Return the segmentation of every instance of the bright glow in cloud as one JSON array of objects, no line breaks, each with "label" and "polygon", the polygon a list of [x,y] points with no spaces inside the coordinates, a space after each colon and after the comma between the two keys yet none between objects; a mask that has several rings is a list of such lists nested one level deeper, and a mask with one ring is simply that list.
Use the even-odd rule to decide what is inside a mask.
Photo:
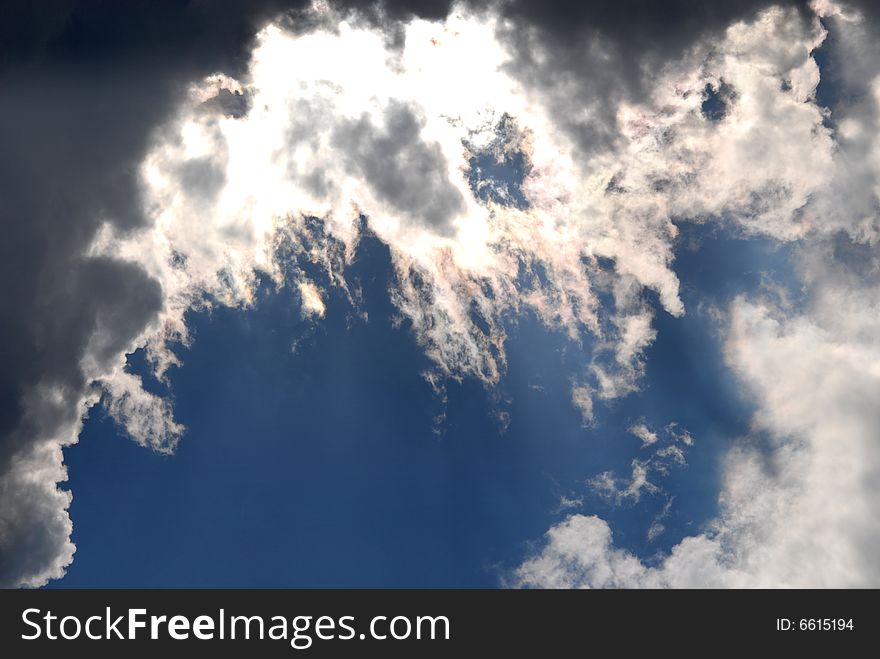
[{"label": "bright glow in cloud", "polygon": [[312,282],[304,281],[299,283],[299,290],[302,301],[303,315],[313,315],[320,318],[324,316],[326,312],[326,307],[322,299],[318,289]]},{"label": "bright glow in cloud", "polygon": [[[582,411],[588,398],[615,398],[638,388],[644,350],[653,341],[652,314],[640,292],[655,289],[668,313],[684,313],[672,264],[673,217],[731,216],[746,228],[789,240],[811,230],[800,209],[824,181],[833,146],[819,109],[809,102],[818,74],[809,53],[823,35],[776,9],[763,15],[757,27],[734,25],[721,47],[697,50],[662,74],[649,106],[621,105],[618,118],[627,141],[622,147],[585,156],[554,124],[548,108],[506,70],[510,55],[496,36],[499,19],[454,13],[444,24],[415,20],[407,25],[404,50],[392,51],[381,34],[317,7],[315,13],[333,27],[295,37],[272,25],[260,35],[248,82],[236,82],[216,75],[192,91],[190,104],[144,163],[144,177],[156,230],[133,241],[108,240],[103,248],[137,261],[161,281],[169,301],[164,334],[151,343],[152,354],[161,362],[163,339],[186,336],[181,313],[206,292],[227,304],[249,304],[255,268],[282,279],[275,251],[279,234],[303,232],[305,216],[321,217],[325,232],[352,254],[358,238],[357,216],[367,216],[370,228],[391,247],[399,282],[391,295],[443,377],[475,376],[493,385],[505,368],[503,314],[530,309],[550,327],[562,329],[577,341],[586,332],[596,336],[596,357],[572,396]],[[497,139],[496,128],[504,117],[512,117],[530,167],[522,186],[528,205],[521,208],[477,201],[467,181],[470,155]],[[717,126],[700,112],[704,85],[722,80],[737,90],[737,103]],[[204,101],[220,89],[247,90],[252,109],[244,118],[206,112]],[[596,291],[609,290],[615,309],[601,309]],[[523,285],[521,275],[538,267],[545,275]],[[598,258],[611,260],[614,272],[602,271]],[[790,89],[781,91],[779,79],[791,80]],[[309,257],[325,259],[314,247]]]}]

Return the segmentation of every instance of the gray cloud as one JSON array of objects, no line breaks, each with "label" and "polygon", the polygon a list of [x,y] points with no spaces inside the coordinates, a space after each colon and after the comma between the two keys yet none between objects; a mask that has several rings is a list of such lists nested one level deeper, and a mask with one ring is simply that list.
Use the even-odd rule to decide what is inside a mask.
[{"label": "gray cloud", "polygon": [[275,2],[232,3],[207,11],[201,3],[89,3],[57,2],[36,7],[30,3],[4,3],[0,12],[0,82],[4,97],[0,113],[0,141],[5,146],[0,166],[0,234],[0,553],[0,586],[37,585],[61,575],[72,554],[71,524],[66,512],[69,496],[55,485],[64,478],[60,449],[75,440],[85,400],[95,401],[87,365],[97,368],[115,360],[154,319],[163,299],[159,284],[138,267],[106,258],[89,258],[85,252],[104,222],[124,236],[145,226],[137,172],[153,131],[176,107],[184,84],[221,68],[235,74],[242,68],[256,30],[282,6]]},{"label": "gray cloud", "polygon": [[538,100],[551,108],[555,121],[566,130],[584,153],[590,154],[613,145],[619,138],[616,111],[621,100],[641,100],[647,93],[654,78],[665,63],[684,54],[697,40],[719,34],[734,21],[751,17],[764,8],[774,5],[795,5],[807,16],[806,1],[730,0],[708,3],[696,3],[680,0],[659,3],[648,0],[626,0],[622,2],[581,2],[563,0],[539,3],[516,0],[504,4],[504,13],[511,20],[501,28],[501,36],[515,56],[508,67],[512,74],[529,84]]},{"label": "gray cloud", "polygon": [[422,123],[410,108],[401,104],[392,104],[386,110],[384,127],[376,128],[366,114],[355,122],[347,122],[336,129],[333,136],[334,145],[340,151],[348,169],[363,176],[379,198],[417,222],[442,235],[451,235],[454,231],[450,221],[464,208],[464,201],[459,191],[449,180],[445,158],[439,145],[427,143],[420,138]]},{"label": "gray cloud", "polygon": [[42,72],[26,79],[10,80],[0,122],[0,138],[6,147],[0,175],[4,203],[0,215],[4,247],[0,267],[2,302],[0,309],[0,388],[3,394],[0,409],[0,584],[10,586],[37,574],[58,574],[59,566],[47,558],[65,556],[69,530],[54,482],[48,488],[23,477],[22,465],[36,473],[45,468],[41,461],[61,461],[52,449],[52,441],[66,442],[82,411],[78,404],[91,385],[81,363],[86,358],[102,364],[118,355],[156,315],[161,301],[160,286],[138,267],[107,259],[86,258],[85,250],[102,222],[111,223],[124,233],[143,225],[137,184],[133,174],[146,143],[149,125],[163,105],[155,87],[107,71],[100,79],[80,74],[75,81],[66,72]]},{"label": "gray cloud", "polygon": [[224,170],[221,164],[213,157],[192,158],[182,164],[178,172],[181,181],[188,191],[198,197],[208,199],[212,198],[221,190],[226,179]]},{"label": "gray cloud", "polygon": [[237,91],[231,91],[225,88],[221,88],[217,95],[209,99],[202,104],[202,109],[209,114],[221,114],[235,118],[240,118],[246,115],[250,108],[250,99],[248,94]]}]

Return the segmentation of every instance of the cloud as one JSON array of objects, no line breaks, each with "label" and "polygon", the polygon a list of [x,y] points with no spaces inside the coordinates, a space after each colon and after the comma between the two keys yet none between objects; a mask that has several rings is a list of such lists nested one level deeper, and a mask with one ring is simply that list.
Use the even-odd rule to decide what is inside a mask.
[{"label": "cloud", "polygon": [[683,56],[697,41],[710,42],[719,38],[730,25],[738,20],[753,18],[759,11],[775,4],[791,4],[803,11],[805,3],[782,3],[730,0],[695,7],[684,0],[661,4],[639,0],[615,3],[587,3],[559,0],[538,4],[516,0],[506,4],[502,38],[515,55],[507,66],[516,78],[528,81],[530,92],[550,109],[554,122],[570,136],[579,152],[589,155],[619,144],[623,120],[618,111],[621,104],[640,102],[649,97],[655,85],[654,75],[667,63]]},{"label": "cloud", "polygon": [[631,426],[628,430],[629,432],[642,441],[642,446],[648,446],[654,444],[658,441],[658,437],[656,433],[650,430],[650,429],[644,422],[640,422]]},{"label": "cloud", "polygon": [[383,113],[385,125],[377,129],[366,114],[355,122],[344,122],[333,131],[333,143],[344,160],[347,169],[363,177],[372,188],[376,196],[413,220],[442,235],[447,235],[452,231],[451,220],[465,208],[462,194],[450,183],[445,158],[439,145],[425,143],[419,138],[423,124],[410,108],[392,101]]},{"label": "cloud", "polygon": [[[168,402],[146,393],[124,368],[126,352],[144,346],[158,377],[178,362],[169,345],[188,341],[185,311],[216,304],[251,305],[258,272],[298,287],[306,313],[324,314],[320,289],[300,264],[317,265],[356,304],[344,272],[365,229],[389,245],[396,276],[390,297],[434,365],[431,382],[472,377],[491,387],[505,372],[505,328],[510,319],[527,312],[576,341],[589,336],[594,352],[571,396],[588,422],[597,403],[626,395],[640,387],[645,351],[656,336],[648,290],[672,316],[685,313],[673,264],[678,221],[720,221],[775,240],[826,243],[841,231],[860,245],[875,241],[874,142],[877,94],[865,94],[832,127],[815,99],[820,70],[811,56],[827,32],[807,11],[755,3],[720,3],[711,13],[659,12],[654,5],[534,8],[518,1],[492,7],[388,2],[353,13],[347,6],[320,3],[277,16],[287,3],[259,2],[207,12],[197,2],[156,10],[138,4],[128,12],[62,3],[41,21],[0,21],[0,25],[29,25],[25,36],[0,40],[3,82],[9,92],[0,129],[8,154],[3,163],[4,288],[0,430],[0,585],[38,585],[61,576],[72,555],[61,448],[75,442],[86,411],[103,396],[111,414],[139,444],[170,452],[182,434]],[[743,537],[770,492],[785,506],[789,485],[765,474],[755,454],[731,452],[723,514],[717,530],[682,542],[661,568],[647,568],[610,544],[610,529],[596,518],[579,517],[551,532],[545,566],[559,558],[586,575],[571,580],[553,566],[555,582],[731,583],[746,580],[751,564],[713,573],[732,559],[723,552]],[[782,436],[792,422],[779,392],[763,382],[794,387],[769,354],[736,349],[748,336],[783,353],[815,340],[815,364],[802,367],[814,376],[848,340],[865,364],[869,351],[818,307],[796,323],[757,301],[741,300],[730,309],[729,360],[764,403],[767,431]],[[517,203],[471,191],[472,158],[503,143],[524,162]],[[870,27],[823,4],[828,28],[853,37],[854,86],[873,79]],[[852,529],[871,539],[853,514],[833,527],[845,556],[862,558],[850,543]],[[729,89],[723,116],[705,117],[705,88]],[[840,416],[816,403],[864,440],[871,418]],[[815,456],[781,444],[773,449],[809,471]],[[819,297],[829,273],[815,267],[804,275]],[[839,285],[832,294],[860,301],[862,293]],[[848,583],[847,575],[828,566],[823,579]],[[522,583],[540,583],[534,564],[522,576]],[[869,451],[866,441],[853,439],[851,452]],[[766,552],[784,545],[767,535]],[[845,404],[843,389],[828,399]]]},{"label": "cloud", "polygon": [[575,514],[548,531],[546,546],[540,554],[522,564],[516,572],[515,585],[537,586],[544,588],[573,588],[582,587],[586,584],[599,588],[628,587],[645,587],[653,584],[652,574],[630,553],[613,547],[610,526],[598,517]]},{"label": "cloud", "polygon": [[572,395],[572,403],[577,410],[581,413],[582,421],[585,426],[589,426],[594,420],[592,394],[591,390],[587,387],[576,385],[572,387],[571,397]]},{"label": "cloud", "polygon": [[[166,5],[58,2],[36,9],[29,3],[9,3],[0,8],[0,82],[5,90],[0,135],[5,150],[0,169],[2,252],[0,271],[3,304],[0,308],[0,549],[0,586],[37,586],[62,575],[74,552],[67,509],[72,495],[57,487],[66,477],[61,448],[76,442],[83,417],[100,396],[95,381],[121,370],[125,352],[134,349],[155,327],[165,291],[140,265],[88,251],[101,226],[109,226],[121,237],[147,226],[138,172],[154,129],[176,110],[181,86],[221,69],[237,75],[256,32],[278,4],[258,2],[204,12],[197,3]],[[131,411],[156,409],[132,388],[115,404],[122,418],[132,419]],[[210,171],[190,170],[195,179],[211,182]],[[145,429],[144,442],[155,444]]]},{"label": "cloud", "polygon": [[315,316],[322,318],[326,313],[326,306],[322,298],[319,290],[313,283],[306,281],[301,281],[298,286],[302,302],[302,310],[304,316]]},{"label": "cloud", "polygon": [[[831,31],[829,76],[845,95],[831,110],[836,148],[823,151],[822,167],[802,200],[802,210],[758,225],[748,218],[737,218],[748,230],[764,232],[782,240],[798,235],[797,270],[807,296],[805,309],[794,310],[784,296],[740,295],[732,301],[723,319],[726,360],[757,405],[751,434],[735,442],[725,457],[718,516],[699,534],[683,538],[658,564],[648,565],[614,545],[608,523],[595,517],[570,516],[549,531],[543,548],[516,570],[514,581],[521,586],[580,587],[862,587],[880,584],[874,548],[880,537],[877,489],[880,452],[876,439],[879,420],[872,402],[878,394],[877,300],[876,199],[871,131],[879,98],[872,92],[878,76],[870,33],[875,29],[849,10],[823,2],[817,5]],[[790,69],[803,81],[798,96],[810,103],[815,76],[802,66]],[[719,121],[735,127],[738,109]],[[811,149],[828,139],[815,130]],[[685,446],[691,438],[672,429]],[[740,107],[749,100],[737,97]]]},{"label": "cloud", "polygon": [[643,491],[648,494],[653,494],[659,492],[659,487],[648,480],[649,472],[652,465],[645,461],[636,459],[631,462],[632,472],[629,481],[622,484],[615,478],[612,472],[606,471],[590,479],[587,484],[592,490],[610,502],[619,504],[624,501],[638,502],[641,498]]},{"label": "cloud", "polygon": [[[811,228],[791,221],[824,181],[833,145],[819,109],[808,101],[818,77],[810,55],[823,33],[798,14],[776,10],[760,15],[755,25],[735,24],[720,45],[694,45],[682,60],[663,66],[654,92],[616,105],[619,133],[614,145],[585,154],[558,123],[552,109],[508,67],[517,55],[503,38],[506,16],[454,13],[444,24],[415,20],[405,25],[402,45],[389,46],[385,35],[326,6],[316,6],[310,33],[291,33],[274,26],[261,33],[245,83],[253,111],[241,117],[208,115],[186,108],[145,163],[146,189],[166,246],[186,256],[186,266],[172,276],[185,300],[203,289],[218,297],[215,272],[224,272],[226,301],[246,302],[255,267],[277,274],[272,237],[281,225],[295,226],[305,216],[322,217],[325,232],[345,245],[349,255],[358,239],[358,214],[366,217],[371,231],[390,246],[399,280],[391,296],[440,372],[447,377],[475,376],[491,386],[504,370],[504,317],[527,309],[578,341],[585,331],[596,336],[594,358],[577,387],[607,401],[638,389],[645,351],[653,340],[652,310],[642,295],[646,288],[656,291],[667,312],[684,313],[672,264],[676,217],[728,216],[749,230],[791,240]],[[508,205],[472,196],[468,178],[474,153],[497,142],[515,121],[515,142],[527,164],[520,188],[526,204]],[[737,103],[723,122],[706,122],[701,109],[703,87],[721,79],[737,89]],[[206,209],[203,179],[193,189],[190,172],[205,173],[207,159],[224,161],[227,180]],[[209,214],[196,236],[179,218]],[[207,88],[224,93],[213,79],[191,93],[203,108]],[[141,263],[154,277],[169,278],[157,264]],[[310,67],[293,71],[281,62],[310,61]],[[610,293],[614,306],[601,308],[597,293]],[[757,149],[769,150],[758,168],[752,164]],[[357,50],[356,66],[343,54]],[[165,320],[184,332],[179,318]],[[784,90],[781,78],[795,80]]]},{"label": "cloud", "polygon": [[646,533],[646,537],[649,542],[653,542],[657,538],[663,534],[666,530],[664,523],[665,519],[669,516],[674,501],[674,497],[669,497],[663,507],[654,517]]},{"label": "cloud", "polygon": [[[619,478],[611,471],[605,471],[587,480],[586,484],[595,493],[607,502],[616,505],[638,502],[644,494],[651,495],[665,494],[664,490],[658,482],[649,479],[667,476],[672,468],[687,466],[684,450],[679,443],[689,447],[693,445],[693,438],[686,429],[678,430],[678,424],[673,422],[665,427],[665,441],[661,441],[660,437],[642,421],[629,427],[627,431],[642,441],[642,449],[652,447],[652,452],[648,458],[636,458],[631,461],[631,473],[628,479]],[[660,529],[653,533],[655,537],[662,529],[662,524]],[[652,535],[649,529],[648,537]]]},{"label": "cloud", "polygon": [[[880,584],[875,548],[880,536],[877,476],[880,472],[880,450],[875,439],[880,418],[873,403],[880,392],[880,355],[875,334],[864,331],[876,324],[877,282],[860,290],[854,298],[847,265],[837,264],[844,272],[827,273],[809,314],[788,317],[770,302],[739,297],[731,305],[726,343],[728,361],[758,401],[754,436],[737,443],[726,456],[719,514],[703,533],[685,538],[656,566],[649,566],[613,545],[609,525],[596,517],[571,516],[551,530],[541,551],[516,570],[517,583],[524,586],[629,587],[860,587]],[[839,305],[831,317],[825,295],[843,296],[845,309],[854,314],[855,323],[838,323]],[[809,268],[826,268],[828,254],[808,259]],[[761,445],[761,433],[766,433],[770,445]]]},{"label": "cloud", "polygon": [[172,407],[169,401],[144,390],[140,378],[118,368],[112,375],[101,377],[105,398],[104,405],[110,417],[137,443],[160,453],[172,453],[183,433],[183,427],[174,421]]}]

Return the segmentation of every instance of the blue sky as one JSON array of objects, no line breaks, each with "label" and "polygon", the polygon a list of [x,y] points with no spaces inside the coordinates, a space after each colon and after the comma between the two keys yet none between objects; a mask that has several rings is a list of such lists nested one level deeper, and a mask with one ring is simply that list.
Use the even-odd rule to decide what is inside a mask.
[{"label": "blue sky", "polygon": [[[443,404],[420,375],[430,364],[405,324],[395,329],[387,292],[391,271],[386,247],[375,239],[365,240],[349,276],[362,280],[368,323],[356,317],[342,295],[330,295],[326,319],[318,325],[304,324],[292,291],[263,285],[253,309],[190,313],[193,347],[178,350],[186,366],[171,372],[177,419],[188,429],[174,456],[153,454],[118,435],[115,423],[95,407],[77,445],[66,450],[78,557],[57,587],[184,587],[188,586],[275,587],[496,587],[528,554],[547,528],[561,518],[560,497],[583,497],[582,511],[608,518],[618,544],[646,559],[670,548],[717,513],[719,457],[733,439],[746,432],[751,409],[723,362],[713,323],[698,303],[722,305],[734,294],[757,288],[764,272],[784,281],[786,254],[765,241],[738,239],[684,224],[676,267],[690,313],[679,319],[657,310],[658,337],[648,352],[643,391],[601,407],[594,427],[585,428],[570,399],[570,379],[589,357],[589,341],[581,348],[527,316],[510,329],[509,371],[494,392],[471,380],[450,384],[442,434],[433,433]],[[674,468],[659,482],[666,493],[617,506],[603,501],[584,482],[605,469],[626,475],[631,460],[645,453],[625,428],[642,418],[655,429],[675,420],[695,436],[695,445],[687,450],[688,466]],[[664,533],[650,543],[645,532],[670,496],[673,500]],[[503,432],[496,414],[508,412],[510,424]],[[138,353],[128,361],[138,371]]]}]

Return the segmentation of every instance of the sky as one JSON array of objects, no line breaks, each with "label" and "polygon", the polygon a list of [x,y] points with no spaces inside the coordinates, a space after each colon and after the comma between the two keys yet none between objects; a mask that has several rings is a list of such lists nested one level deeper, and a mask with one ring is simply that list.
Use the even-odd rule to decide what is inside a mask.
[{"label": "sky", "polygon": [[[180,353],[187,366],[172,377],[176,417],[188,430],[173,456],[152,454],[119,439],[116,424],[100,411],[89,416],[79,444],[66,451],[78,556],[58,587],[132,586],[139,587],[493,587],[507,577],[537,537],[570,509],[559,506],[563,496],[609,514],[626,546],[648,555],[667,548],[714,513],[718,476],[713,465],[730,429],[746,430],[750,406],[738,397],[729,373],[706,379],[701,364],[720,362],[719,347],[711,338],[692,350],[695,365],[682,371],[670,358],[690,336],[706,336],[708,320],[695,315],[666,323],[649,360],[643,392],[608,410],[601,428],[584,428],[580,413],[569,403],[570,378],[587,352],[527,317],[510,330],[508,370],[500,386],[502,401],[474,381],[450,386],[444,406],[420,373],[431,365],[405,328],[393,328],[387,292],[391,271],[387,251],[379,242],[364,245],[352,276],[377,276],[364,290],[364,307],[374,321],[352,321],[346,299],[328,300],[327,319],[291,351],[291,342],[304,333],[297,298],[264,285],[252,312],[225,309],[191,318],[193,348]],[[684,478],[677,468],[659,479],[666,492],[623,507],[608,503],[583,484],[584,474],[631,470],[630,459],[645,456],[640,440],[625,430],[639,422],[665,426],[671,409],[701,439],[701,455],[689,455],[691,468],[701,473]],[[753,253],[764,265],[776,259],[765,246],[717,237],[718,250]],[[680,501],[663,520],[668,531],[649,540],[645,533],[673,495]],[[750,275],[736,270],[725,278],[728,285],[744,285]],[[502,411],[511,416],[503,432],[496,416]],[[713,286],[710,291],[724,297],[730,293]]]},{"label": "sky", "polygon": [[721,2],[695,8],[692,3],[349,2],[155,3],[57,2],[44,12],[12,2],[0,12],[3,162],[0,166],[3,288],[0,334],[0,583],[3,587],[647,587],[875,587],[880,585],[880,415],[878,231],[880,84],[877,16],[868,4],[815,0],[811,3]]}]

